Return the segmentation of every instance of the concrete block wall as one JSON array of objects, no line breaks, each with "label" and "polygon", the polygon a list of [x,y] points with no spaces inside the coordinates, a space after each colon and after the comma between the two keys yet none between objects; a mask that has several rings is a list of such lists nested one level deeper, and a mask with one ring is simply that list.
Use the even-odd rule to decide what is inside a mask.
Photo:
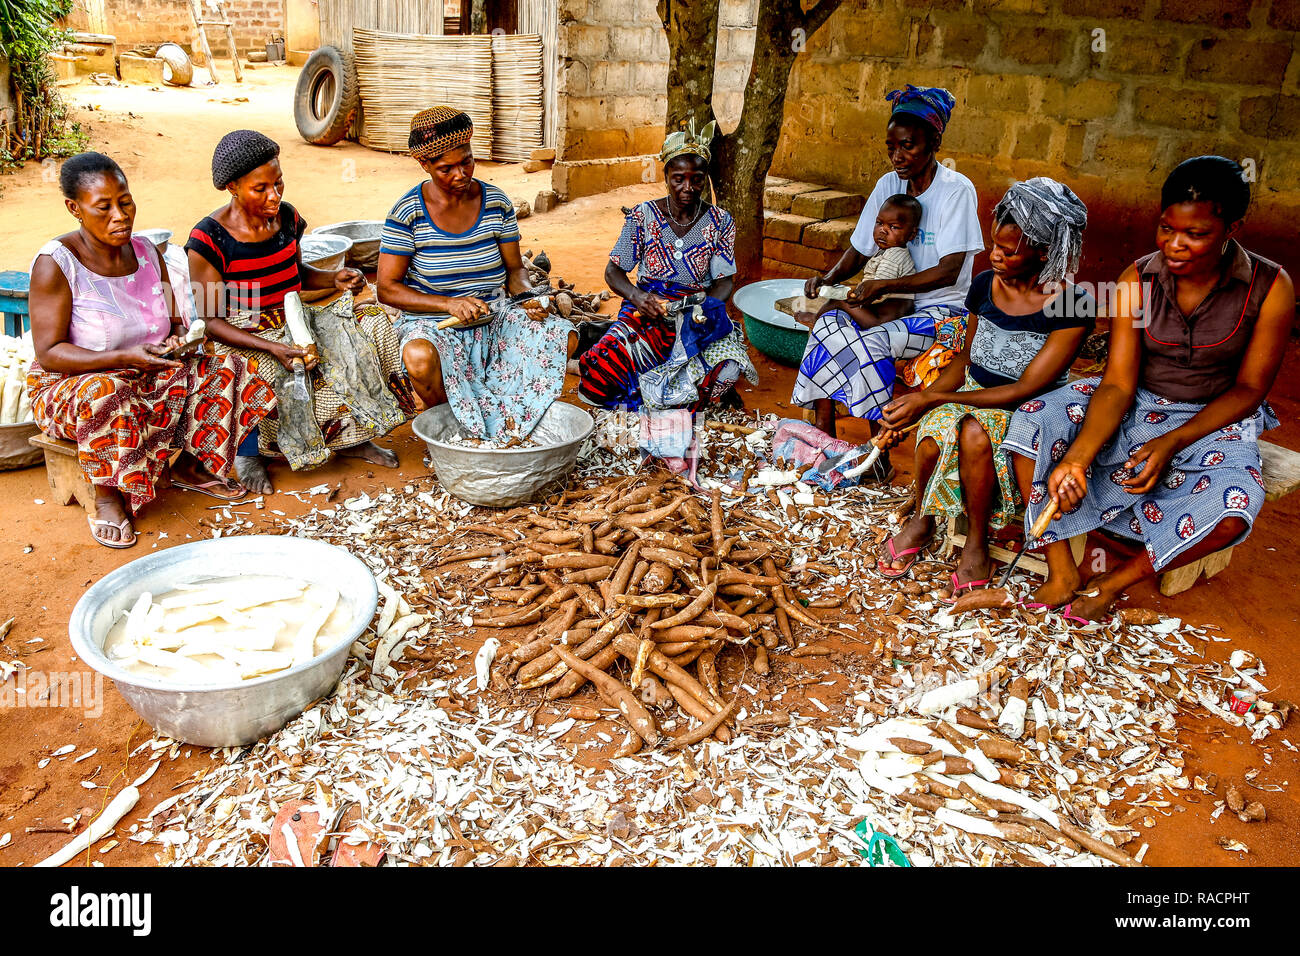
[{"label": "concrete block wall", "polygon": [[[558,45],[559,63],[557,83],[561,112],[552,187],[566,200],[660,177],[656,158],[665,134],[668,45],[653,0],[560,0]],[[755,0],[722,0],[713,108],[724,130],[734,128],[739,118],[753,45]]]},{"label": "concrete block wall", "polygon": [[763,275],[804,278],[823,273],[835,263],[845,249],[865,202],[865,196],[840,190],[830,189],[821,184],[770,176],[767,180],[764,195]]},{"label": "concrete block wall", "polygon": [[[103,0],[106,31],[116,36],[119,53],[137,45],[176,42],[190,51],[196,39],[188,0]],[[285,0],[223,0],[223,7],[231,24],[237,50],[243,55],[251,49],[264,49],[267,36],[285,34]],[[223,28],[207,27],[207,35],[215,58],[228,58],[230,53]],[[74,30],[89,30],[90,26],[84,4],[76,3],[66,22]],[[203,17],[216,17],[204,6]]]},{"label": "concrete block wall", "polygon": [[1046,174],[1071,186],[1090,208],[1083,274],[1110,279],[1134,258],[1152,249],[1160,183],[1178,161],[1202,153],[1219,153],[1254,165],[1254,201],[1244,236],[1254,249],[1300,268],[1293,240],[1300,204],[1300,52],[1296,52],[1300,5],[1293,0],[936,0],[922,5],[896,0],[846,0],[795,64],[787,100],[782,137],[772,169],[773,175],[834,184],[850,191],[867,192],[888,166],[881,144],[888,113],[884,94],[907,83],[948,87],[958,102],[939,156],[974,180],[985,219],[1007,185],[1017,179]]}]

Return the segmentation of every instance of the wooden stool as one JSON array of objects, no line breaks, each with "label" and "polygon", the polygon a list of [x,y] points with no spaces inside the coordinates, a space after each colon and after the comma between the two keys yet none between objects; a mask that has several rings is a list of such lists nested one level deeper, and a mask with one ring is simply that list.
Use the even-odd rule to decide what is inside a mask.
[{"label": "wooden stool", "polygon": [[77,446],[73,443],[43,434],[39,434],[28,439],[30,444],[43,450],[48,482],[56,496],[57,503],[63,505],[71,504],[75,500],[92,516],[95,512],[95,489],[79,465]]},{"label": "wooden stool", "polygon": [[[941,551],[943,558],[949,558],[956,549],[965,545],[967,539],[968,521],[966,515],[955,518],[949,518],[946,539]],[[1047,577],[1048,569],[1045,560],[1027,552],[1020,559],[1017,570],[1025,570],[1042,577]],[[1016,552],[1000,546],[990,544],[988,550],[991,559],[1006,565],[1015,558]],[[1072,557],[1076,564],[1082,562],[1087,535],[1077,535],[1069,539]],[[1018,515],[1014,520],[1015,525],[1022,525],[1023,517]]]},{"label": "wooden stool", "polygon": [[18,338],[30,327],[28,296],[30,281],[29,273],[10,270],[0,272],[0,316],[3,320],[3,333]]},{"label": "wooden stool", "polygon": [[[1267,501],[1276,501],[1300,488],[1300,453],[1260,439],[1259,446],[1262,462],[1262,471]],[[1197,561],[1160,575],[1160,592],[1166,596],[1172,596],[1190,588],[1204,575],[1208,579],[1225,569],[1229,564],[1235,546],[1208,555]]]}]

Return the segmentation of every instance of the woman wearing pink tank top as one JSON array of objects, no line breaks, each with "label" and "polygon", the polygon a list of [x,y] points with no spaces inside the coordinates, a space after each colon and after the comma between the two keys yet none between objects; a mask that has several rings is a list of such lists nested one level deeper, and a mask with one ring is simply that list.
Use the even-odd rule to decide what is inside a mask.
[{"label": "woman wearing pink tank top", "polygon": [[124,174],[113,160],[98,153],[83,153],[64,162],[60,179],[68,209],[80,223],[79,228],[44,245],[33,263],[29,303],[36,358],[27,381],[35,419],[45,434],[77,442],[79,464],[96,489],[95,516],[87,516],[93,538],[105,547],[128,548],[137,540],[130,516],[155,497],[167,470],[174,485],[233,501],[247,492],[229,476],[237,445],[275,405],[273,392],[238,356],[197,354],[182,358],[168,357],[184,330],[161,257],[152,243],[131,236],[135,209]]}]

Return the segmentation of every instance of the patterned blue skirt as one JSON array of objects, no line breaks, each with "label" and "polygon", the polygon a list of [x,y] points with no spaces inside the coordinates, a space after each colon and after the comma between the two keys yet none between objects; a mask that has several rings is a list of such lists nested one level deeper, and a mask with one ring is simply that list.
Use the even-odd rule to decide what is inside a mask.
[{"label": "patterned blue skirt", "polygon": [[[1267,402],[1243,420],[1211,433],[1174,456],[1162,480],[1148,494],[1133,496],[1119,483],[1130,477],[1123,464],[1143,444],[1181,426],[1206,407],[1202,404],[1173,401],[1139,388],[1133,407],[1124,417],[1114,437],[1101,450],[1088,470],[1088,492],[1080,507],[1055,519],[1042,541],[1063,540],[1101,527],[1127,538],[1144,541],[1154,567],[1161,570],[1204,537],[1227,517],[1244,519],[1248,529],[1233,545],[1245,539],[1265,499],[1258,434],[1279,424]],[[1000,450],[1036,459],[1032,493],[1026,507],[1025,525],[1030,527],[1047,497],[1047,479],[1078,433],[1099,377],[1075,382],[1021,405],[1014,415]]]}]

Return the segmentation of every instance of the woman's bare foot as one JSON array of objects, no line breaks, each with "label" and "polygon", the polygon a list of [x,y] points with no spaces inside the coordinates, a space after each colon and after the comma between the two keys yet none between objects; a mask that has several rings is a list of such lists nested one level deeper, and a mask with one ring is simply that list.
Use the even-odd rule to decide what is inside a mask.
[{"label": "woman's bare foot", "polygon": [[1077,569],[1071,565],[1071,572],[1050,574],[1046,581],[1030,595],[1030,602],[1037,603],[1050,607],[1056,607],[1075,601],[1075,593],[1081,585],[1081,578]]},{"label": "woman's bare foot", "polygon": [[346,457],[356,457],[375,464],[390,468],[396,468],[399,464],[399,460],[396,454],[390,450],[380,447],[370,440],[359,445],[338,449],[337,454]]},{"label": "woman's bare foot", "polygon": [[950,585],[944,598],[950,600],[970,589],[964,586],[976,581],[988,581],[992,575],[993,567],[986,549],[978,549],[967,546],[963,547],[956,571],[957,580],[963,587],[956,595],[950,581]]},{"label": "woman's bare foot", "polygon": [[880,553],[878,564],[880,568],[896,572],[900,572],[916,561],[916,554],[906,555],[903,553],[912,548],[923,548],[934,535],[934,519],[930,516],[913,516],[892,539],[896,558],[891,556],[887,543]]},{"label": "woman's bare foot", "polygon": [[105,524],[92,524],[92,536],[101,542],[113,545],[134,540],[135,532],[124,501],[117,489],[95,486],[95,521],[109,522]]},{"label": "woman's bare foot", "polygon": [[235,460],[235,473],[240,483],[251,492],[258,495],[264,495],[273,493],[274,489],[268,474],[265,458],[258,456],[237,456]]},{"label": "woman's bare foot", "polygon": [[1122,595],[1123,589],[1112,574],[1103,574],[1093,578],[1088,582],[1086,595],[1072,596],[1069,602],[1071,616],[1090,621],[1100,620],[1107,617],[1112,606]]}]

